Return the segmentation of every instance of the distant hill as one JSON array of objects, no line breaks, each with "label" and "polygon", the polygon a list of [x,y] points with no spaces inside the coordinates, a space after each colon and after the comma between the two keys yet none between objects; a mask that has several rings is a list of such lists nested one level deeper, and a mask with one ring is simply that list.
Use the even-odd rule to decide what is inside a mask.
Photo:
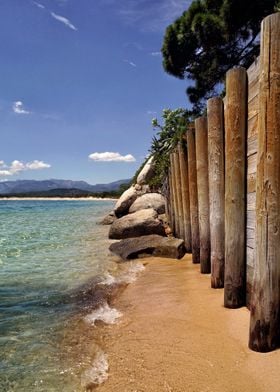
[{"label": "distant hill", "polygon": [[17,194],[39,192],[45,192],[53,190],[57,190],[61,189],[66,190],[74,189],[80,191],[84,191],[93,193],[97,193],[117,191],[122,184],[127,184],[132,180],[128,179],[121,180],[106,184],[101,184],[91,185],[84,181],[61,180],[59,179],[51,179],[49,180],[24,180],[8,181],[0,182],[0,194],[4,195],[13,194]]}]

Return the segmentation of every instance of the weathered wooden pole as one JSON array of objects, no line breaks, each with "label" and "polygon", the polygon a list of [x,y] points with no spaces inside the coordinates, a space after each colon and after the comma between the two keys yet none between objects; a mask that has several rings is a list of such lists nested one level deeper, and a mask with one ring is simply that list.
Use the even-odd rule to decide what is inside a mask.
[{"label": "weathered wooden pole", "polygon": [[182,143],[179,143],[178,148],[179,159],[180,167],[181,183],[182,197],[182,201],[184,220],[184,238],[186,250],[189,253],[191,253],[192,249],[191,228],[190,207],[189,185],[188,172],[188,164],[187,151],[185,147]]},{"label": "weathered wooden pole", "polygon": [[174,151],[173,155],[175,176],[174,181],[175,179],[175,185],[177,202],[178,210],[178,233],[177,237],[184,239],[184,216],[183,211],[182,190],[181,177],[180,168],[180,164],[178,151],[177,147]]},{"label": "weathered wooden pole", "polygon": [[190,205],[191,222],[192,242],[192,257],[193,263],[200,263],[200,248],[199,233],[198,210],[197,182],[196,158],[195,141],[195,132],[193,127],[190,127],[187,131],[186,136],[187,134],[188,167],[189,181]]},{"label": "weathered wooden pole", "polygon": [[173,233],[175,236],[179,236],[179,225],[178,210],[178,206],[176,192],[175,174],[174,159],[174,153],[171,153],[170,156],[170,168],[171,174],[170,179],[171,177],[172,196],[174,209],[174,224]]},{"label": "weathered wooden pole", "polygon": [[196,144],[197,175],[198,200],[199,222],[200,246],[200,257],[201,273],[211,273],[210,252],[210,235],[209,212],[209,191],[208,168],[208,142],[207,117],[201,117],[195,120]]},{"label": "weathered wooden pole", "polygon": [[247,114],[247,73],[245,68],[237,67],[228,71],[226,75],[226,89],[227,95],[226,99],[225,122],[225,259],[224,306],[230,308],[237,308],[245,305],[246,289],[245,233],[245,194],[246,190],[245,183],[245,166],[246,156],[245,145]]},{"label": "weathered wooden pole", "polygon": [[208,100],[207,105],[208,131],[208,158],[209,180],[209,196],[210,218],[211,257],[211,288],[223,288],[224,284],[225,234],[224,224],[225,222],[224,217],[225,189],[224,180],[225,182],[224,163],[224,113],[223,100],[217,96]]},{"label": "weathered wooden pole", "polygon": [[168,211],[168,221],[173,234],[174,232],[175,223],[174,218],[174,203],[173,196],[172,183],[171,170],[169,166],[168,175],[168,189],[169,199],[167,200],[166,207]]},{"label": "weathered wooden pole", "polygon": [[256,259],[252,293],[249,347],[255,351],[268,352],[279,346],[280,342],[280,222],[280,37],[280,12],[267,17],[262,21],[261,36],[259,104],[258,135],[258,144],[256,186]]}]

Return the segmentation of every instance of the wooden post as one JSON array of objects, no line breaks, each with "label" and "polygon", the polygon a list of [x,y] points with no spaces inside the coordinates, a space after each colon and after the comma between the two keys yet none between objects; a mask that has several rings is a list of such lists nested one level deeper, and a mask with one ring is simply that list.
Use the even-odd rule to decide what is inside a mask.
[{"label": "wooden post", "polygon": [[280,223],[280,38],[280,12],[267,17],[262,21],[261,38],[260,73],[258,136],[258,145],[256,187],[256,259],[252,293],[249,347],[255,351],[266,352],[274,349],[280,345]]},{"label": "wooden post", "polygon": [[208,157],[209,179],[209,195],[210,217],[211,258],[211,288],[224,288],[224,255],[225,251],[224,208],[225,189],[224,182],[224,127],[223,102],[221,98],[216,97],[208,100],[207,107],[208,129]]},{"label": "wooden post", "polygon": [[187,140],[188,162],[189,185],[190,199],[190,207],[191,221],[192,243],[192,257],[193,263],[200,263],[200,254],[199,233],[198,210],[197,184],[196,156],[195,143],[195,135],[194,128],[190,127],[187,131]]},{"label": "wooden post", "polygon": [[178,148],[179,159],[180,167],[181,183],[182,197],[182,201],[184,221],[184,238],[186,250],[190,254],[192,250],[191,235],[191,229],[190,206],[189,187],[188,170],[187,151],[185,147],[182,143],[179,143]]},{"label": "wooden post", "polygon": [[207,117],[201,117],[195,120],[196,144],[197,175],[198,200],[199,222],[200,246],[200,257],[201,273],[211,273],[210,252],[210,236],[209,213],[209,191],[208,168],[208,142]]},{"label": "wooden post", "polygon": [[174,232],[175,223],[174,220],[174,203],[173,196],[172,183],[171,170],[169,166],[168,175],[168,180],[169,196],[169,200],[167,200],[167,206],[166,206],[168,210],[168,221],[173,234]]},{"label": "wooden post", "polygon": [[245,68],[237,67],[228,71],[226,77],[226,89],[227,95],[226,100],[225,123],[225,275],[224,306],[230,308],[237,308],[245,305],[246,289],[245,241],[245,162],[246,158],[245,143],[247,115],[247,73]]},{"label": "wooden post", "polygon": [[178,234],[177,236],[182,239],[184,239],[184,216],[183,211],[182,194],[181,175],[180,170],[180,166],[178,150],[177,147],[173,154],[174,165],[174,169],[175,177],[174,177],[176,193],[177,202],[178,210]]},{"label": "wooden post", "polygon": [[170,156],[170,161],[171,177],[172,195],[174,210],[174,225],[173,232],[174,236],[179,236],[179,225],[178,210],[178,206],[176,192],[175,174],[174,161],[174,153],[171,153]]}]

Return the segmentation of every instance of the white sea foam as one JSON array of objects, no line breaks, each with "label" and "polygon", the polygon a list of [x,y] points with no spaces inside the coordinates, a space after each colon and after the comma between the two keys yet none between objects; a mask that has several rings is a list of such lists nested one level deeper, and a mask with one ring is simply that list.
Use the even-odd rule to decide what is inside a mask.
[{"label": "white sea foam", "polygon": [[107,355],[101,351],[99,352],[98,352],[93,363],[91,367],[86,370],[85,371],[82,375],[81,378],[81,384],[83,388],[87,388],[89,384],[98,385],[106,381],[108,378],[109,363],[108,362]]},{"label": "white sea foam", "polygon": [[108,273],[107,273],[104,278],[99,284],[102,285],[110,285],[115,283],[116,282],[116,278],[111,275]]},{"label": "white sea foam", "polygon": [[92,325],[94,325],[96,321],[101,321],[107,324],[112,324],[116,323],[118,319],[122,316],[122,313],[117,310],[118,309],[112,308],[106,303],[105,304],[101,306],[85,317],[84,320],[88,323]]},{"label": "white sea foam", "polygon": [[137,262],[137,263],[134,262],[130,264],[129,268],[125,273],[120,279],[122,283],[131,283],[135,281],[140,272],[142,272],[145,268],[142,263]]}]

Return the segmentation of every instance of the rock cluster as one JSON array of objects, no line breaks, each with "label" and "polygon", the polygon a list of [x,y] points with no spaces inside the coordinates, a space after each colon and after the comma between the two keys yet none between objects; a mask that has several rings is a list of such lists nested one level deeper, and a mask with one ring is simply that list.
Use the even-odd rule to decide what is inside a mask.
[{"label": "rock cluster", "polygon": [[185,248],[183,240],[179,240],[172,237],[166,237],[170,234],[170,230],[166,223],[165,208],[165,199],[161,193],[151,192],[148,182],[154,174],[153,158],[151,157],[147,162],[137,177],[137,182],[124,192],[119,199],[116,204],[113,211],[103,219],[102,224],[110,224],[109,238],[112,239],[122,240],[110,246],[110,250],[125,260],[129,259],[136,258],[142,255],[148,255],[176,258],[179,259],[185,254]]}]

